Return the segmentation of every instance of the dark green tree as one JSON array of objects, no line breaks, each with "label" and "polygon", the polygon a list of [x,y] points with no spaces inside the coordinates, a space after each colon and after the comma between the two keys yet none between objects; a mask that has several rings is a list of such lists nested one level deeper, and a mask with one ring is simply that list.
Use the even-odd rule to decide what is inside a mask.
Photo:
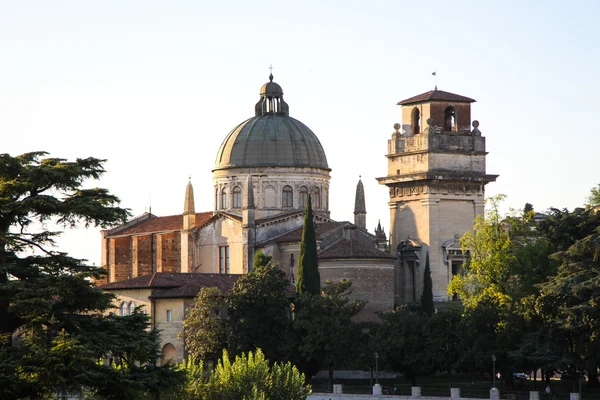
[{"label": "dark green tree", "polygon": [[272,361],[279,361],[286,360],[290,351],[290,345],[288,336],[291,328],[290,309],[291,304],[287,296],[287,291],[291,284],[286,278],[284,272],[271,262],[271,256],[266,255],[261,252],[257,252],[254,257],[255,262],[253,271],[240,277],[226,297],[228,308],[227,325],[228,347],[229,353],[233,356],[260,348],[268,359]]},{"label": "dark green tree", "polygon": [[431,274],[430,264],[429,259],[429,254],[427,251],[425,266],[423,282],[423,292],[421,296],[421,311],[429,315],[433,314],[435,312],[433,300],[433,292]]},{"label": "dark green tree", "polygon": [[435,371],[436,365],[424,356],[426,352],[428,340],[427,320],[428,315],[412,312],[405,307],[401,307],[393,311],[381,314],[382,322],[376,334],[377,351],[380,357],[380,368],[401,373],[411,380],[413,386],[417,386],[417,376]]},{"label": "dark green tree", "polygon": [[352,362],[356,353],[353,349],[358,348],[360,337],[360,325],[354,323],[351,318],[364,308],[365,302],[350,299],[352,282],[346,280],[336,283],[327,282],[321,295],[317,295],[307,292],[299,294],[295,301],[294,327],[296,346],[300,360],[297,364],[309,377],[316,372],[310,368],[324,368],[329,370],[329,385],[332,390],[334,368],[340,368],[345,367]]},{"label": "dark green tree", "polygon": [[[80,225],[105,227],[122,222],[128,217],[128,211],[119,207],[119,199],[104,189],[82,187],[87,179],[97,179],[104,173],[103,160],[89,158],[72,161],[47,157],[45,152],[34,152],[15,157],[5,154],[0,154],[0,360],[0,398],[49,398],[85,387],[91,392],[106,398],[138,398],[161,391],[158,381],[162,379],[164,389],[168,390],[175,385],[179,375],[169,367],[153,367],[158,354],[158,337],[155,331],[148,330],[148,317],[140,312],[121,318],[107,315],[113,300],[112,296],[95,287],[92,281],[99,278],[104,271],[56,250],[54,240],[60,232],[46,230],[46,223],[68,228]],[[111,354],[113,363],[104,365],[99,361]],[[119,394],[112,397],[109,391],[119,387]],[[125,382],[142,382],[129,385]]]},{"label": "dark green tree", "polygon": [[301,242],[298,270],[298,278],[296,288],[297,292],[301,293],[308,292],[314,294],[320,294],[320,276],[318,268],[318,258],[316,242],[316,233],[314,223],[311,199],[309,195],[305,211],[304,223]]},{"label": "dark green tree", "polygon": [[223,293],[216,287],[202,288],[194,300],[194,304],[186,310],[186,316],[183,331],[180,335],[185,339],[186,348],[190,355],[196,360],[210,362],[214,365],[222,353],[227,344],[227,330],[224,318],[225,302]]},{"label": "dark green tree", "polygon": [[537,303],[545,319],[551,326],[562,333],[561,338],[567,338],[567,346],[564,352],[565,356],[563,360],[565,369],[581,376],[586,369],[589,377],[588,384],[592,386],[598,386],[597,369],[600,364],[600,339],[598,335],[600,328],[600,227],[597,232],[577,241],[565,251],[557,253],[553,256],[560,263],[556,274],[541,285],[541,295]]}]

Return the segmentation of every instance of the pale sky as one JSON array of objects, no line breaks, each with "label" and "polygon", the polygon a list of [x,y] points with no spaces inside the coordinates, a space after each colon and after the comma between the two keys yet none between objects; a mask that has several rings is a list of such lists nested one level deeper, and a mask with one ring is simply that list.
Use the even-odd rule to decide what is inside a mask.
[{"label": "pale sky", "polygon": [[[388,191],[374,180],[387,174],[387,142],[401,116],[398,101],[433,89],[432,71],[437,71],[437,88],[476,99],[471,111],[487,141],[487,172],[501,176],[487,187],[487,194],[507,194],[506,207],[521,208],[528,201],[540,212],[550,207],[573,208],[582,205],[591,188],[600,182],[600,134],[597,121],[600,84],[597,72],[600,61],[600,3],[595,1],[348,1],[108,1],[0,1],[0,152],[13,155],[40,150],[68,159],[91,156],[106,159],[107,174],[95,186],[109,188],[135,216],[144,212],[151,203],[153,213],[161,216],[181,213],[188,176],[193,180],[197,212],[213,210],[212,173],[217,150],[228,132],[243,120],[253,116],[261,85],[267,81],[271,63],[276,82],[282,86],[291,116],[305,123],[321,139],[331,170],[330,210],[332,219],[352,221],[356,182],[361,174],[366,193],[368,229],[372,230],[380,218],[387,233],[389,225]],[[100,263],[100,234],[94,230],[67,233],[59,245],[62,251]]]}]

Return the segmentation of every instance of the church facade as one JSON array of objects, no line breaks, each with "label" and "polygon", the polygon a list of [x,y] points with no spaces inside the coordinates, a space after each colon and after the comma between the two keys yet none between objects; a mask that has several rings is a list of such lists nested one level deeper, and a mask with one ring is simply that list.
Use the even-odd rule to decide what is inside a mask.
[{"label": "church facade", "polygon": [[268,253],[293,284],[296,280],[305,205],[310,195],[315,217],[320,274],[322,282],[349,279],[353,281],[353,296],[369,301],[358,319],[376,320],[378,311],[390,310],[398,304],[418,302],[421,294],[425,256],[430,256],[435,301],[451,300],[446,293],[446,286],[464,258],[457,239],[471,229],[476,215],[483,213],[484,186],[496,178],[485,173],[485,142],[474,120],[470,130],[470,104],[472,99],[436,90],[402,101],[402,124],[397,124],[388,146],[388,175],[377,180],[390,189],[390,241],[379,224],[374,233],[367,232],[364,186],[358,180],[353,222],[331,220],[329,206],[330,171],[325,152],[317,136],[303,123],[291,117],[280,86],[271,77],[260,90],[259,102],[254,106],[254,116],[240,123],[226,136],[217,152],[211,188],[202,188],[203,194],[210,190],[214,199],[213,211],[196,212],[191,181],[186,187],[182,214],[162,217],[147,213],[115,228],[102,232],[102,266],[109,272],[103,288],[116,294],[120,313],[126,315],[132,304],[144,306],[162,330],[163,356],[181,360],[184,356],[184,344],[179,336],[186,310],[201,287],[212,285],[227,290],[240,275],[251,272],[255,251]]}]

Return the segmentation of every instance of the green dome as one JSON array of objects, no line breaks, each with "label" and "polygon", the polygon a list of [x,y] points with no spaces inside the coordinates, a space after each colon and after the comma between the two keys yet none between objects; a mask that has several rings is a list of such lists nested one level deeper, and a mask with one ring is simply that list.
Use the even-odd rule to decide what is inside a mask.
[{"label": "green dome", "polygon": [[275,113],[265,113],[251,118],[236,126],[227,136],[220,147],[216,159],[215,170],[252,167],[311,167],[329,170],[324,150],[317,137],[308,127],[301,122],[286,115]]}]

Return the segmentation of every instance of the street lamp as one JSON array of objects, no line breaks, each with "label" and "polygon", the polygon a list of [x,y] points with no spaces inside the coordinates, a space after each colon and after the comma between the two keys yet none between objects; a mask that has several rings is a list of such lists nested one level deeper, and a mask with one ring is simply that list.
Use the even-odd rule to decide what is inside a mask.
[{"label": "street lamp", "polygon": [[376,384],[378,384],[378,360],[379,356],[378,352],[375,352],[376,366]]},{"label": "street lamp", "polygon": [[495,371],[495,366],[496,358],[495,354],[492,354],[491,359],[492,357],[493,365],[493,386],[494,390],[496,388],[495,383],[496,374]]}]

